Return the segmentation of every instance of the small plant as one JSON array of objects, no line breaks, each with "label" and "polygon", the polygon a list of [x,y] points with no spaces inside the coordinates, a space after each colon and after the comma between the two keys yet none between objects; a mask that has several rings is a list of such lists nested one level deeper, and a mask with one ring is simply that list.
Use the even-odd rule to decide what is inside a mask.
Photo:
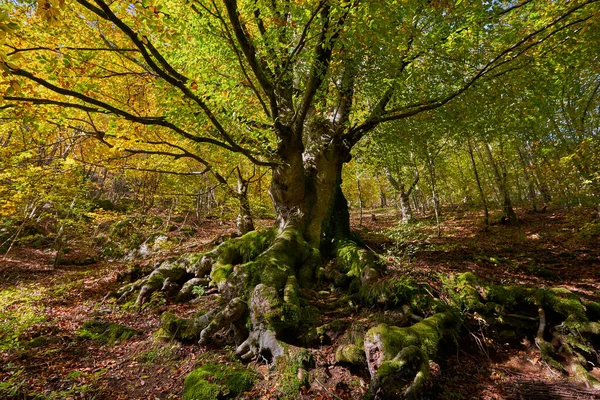
[{"label": "small plant", "polygon": [[193,286],[192,291],[193,295],[196,297],[201,297],[206,293],[206,289],[204,286],[196,285],[198,286]]}]

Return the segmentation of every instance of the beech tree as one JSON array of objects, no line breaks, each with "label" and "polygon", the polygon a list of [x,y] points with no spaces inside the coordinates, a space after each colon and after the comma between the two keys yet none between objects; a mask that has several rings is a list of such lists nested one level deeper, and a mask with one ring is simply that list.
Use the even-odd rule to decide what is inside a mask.
[{"label": "beech tree", "polygon": [[[261,354],[285,364],[298,350],[282,341],[297,339],[304,333],[299,298],[302,288],[310,288],[324,273],[322,265],[335,256],[337,272],[354,279],[358,285],[367,285],[380,277],[383,269],[375,255],[365,249],[350,231],[348,207],[341,188],[342,170],[357,142],[383,124],[413,117],[451,102],[482,80],[501,79],[514,68],[534,64],[536,56],[575,44],[571,32],[594,26],[598,8],[595,0],[568,2],[533,1],[467,2],[426,1],[230,0],[162,1],[40,0],[35,4],[9,3],[1,21],[4,54],[0,55],[6,87],[1,108],[7,116],[75,126],[107,144],[113,151],[193,159],[219,180],[227,180],[217,160],[223,152],[236,153],[255,165],[271,168],[270,195],[277,217],[272,230],[251,233],[224,243],[211,252],[164,263],[148,276],[114,293],[121,300],[138,291],[137,304],[143,303],[153,291],[181,285],[180,299],[208,275],[224,297],[223,305],[185,326],[197,333],[201,344],[209,342],[216,331],[233,324],[240,342],[236,352],[243,359]],[[448,313],[436,315],[429,326],[441,331],[456,322]],[[408,364],[425,359],[402,353]],[[166,330],[176,322],[165,317]],[[372,376],[379,365],[370,364]],[[417,378],[410,387],[423,383]]]}]

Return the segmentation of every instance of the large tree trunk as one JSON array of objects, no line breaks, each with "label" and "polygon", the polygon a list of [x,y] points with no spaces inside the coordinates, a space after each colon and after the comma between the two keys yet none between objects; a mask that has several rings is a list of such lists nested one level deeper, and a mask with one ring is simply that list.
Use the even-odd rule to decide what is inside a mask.
[{"label": "large tree trunk", "polygon": [[279,153],[282,159],[282,165],[274,168],[269,192],[277,213],[276,225],[280,231],[290,226],[299,231],[310,245],[325,252],[331,251],[333,241],[350,237],[348,203],[341,190],[343,164],[350,160],[349,150],[337,139],[328,134],[326,123],[314,124],[305,145],[299,141],[295,142],[291,139],[280,143]]}]

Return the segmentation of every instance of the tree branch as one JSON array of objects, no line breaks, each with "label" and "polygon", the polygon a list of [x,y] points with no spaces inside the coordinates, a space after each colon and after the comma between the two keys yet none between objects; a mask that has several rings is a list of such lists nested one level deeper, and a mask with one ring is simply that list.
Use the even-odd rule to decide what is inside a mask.
[{"label": "tree branch", "polygon": [[[494,57],[481,68],[458,89],[444,97],[414,104],[393,110],[386,111],[384,106],[379,115],[374,112],[361,124],[350,129],[348,133],[344,135],[347,142],[352,146],[358,142],[366,133],[381,123],[405,118],[438,108],[446,104],[466,91],[480,79],[501,66],[512,61],[533,47],[538,45],[557,33],[572,26],[586,21],[592,17],[581,18],[558,27],[538,40],[531,41],[537,36],[564,21],[568,16],[590,4],[597,2],[599,0],[589,0],[572,7],[563,14],[541,28],[537,29],[503,50]],[[386,100],[387,91],[377,105],[388,104],[390,100]]]},{"label": "tree branch", "polygon": [[256,55],[256,49],[248,36],[244,24],[240,21],[237,6],[237,0],[224,0],[230,22],[234,33],[239,45],[247,60],[259,83],[265,92],[270,101],[272,118],[277,118],[278,114],[277,105],[277,101],[274,90],[273,85],[270,80],[273,75],[265,63],[260,61]]}]

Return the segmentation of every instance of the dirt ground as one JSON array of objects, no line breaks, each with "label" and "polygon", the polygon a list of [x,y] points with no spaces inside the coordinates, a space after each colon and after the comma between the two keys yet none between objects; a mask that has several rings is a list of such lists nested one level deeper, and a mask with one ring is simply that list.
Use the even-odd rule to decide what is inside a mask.
[{"label": "dirt ground", "polygon": [[[200,298],[188,304],[174,304],[157,295],[141,311],[102,301],[106,293],[119,287],[118,276],[130,268],[132,263],[102,262],[85,265],[62,265],[51,269],[52,253],[41,249],[15,248],[0,261],[0,397],[19,399],[175,399],[181,396],[185,376],[198,365],[210,361],[236,363],[232,345],[227,345],[228,333],[223,331],[223,346],[200,346],[155,338],[162,313],[168,310],[184,316],[211,305],[217,296],[209,290]],[[446,210],[440,238],[430,218],[419,217],[416,223],[404,228],[396,228],[398,219],[394,210],[373,210],[364,213],[361,225],[358,215],[353,215],[352,223],[365,242],[385,258],[390,276],[409,276],[420,282],[439,286],[439,277],[469,271],[491,282],[538,287],[564,287],[589,299],[600,300],[600,237],[585,230],[592,217],[588,209],[556,210],[533,214],[520,212],[521,225],[513,227],[495,224],[486,232],[481,230],[481,216],[474,211]],[[552,370],[542,360],[531,338],[509,344],[495,343],[482,330],[467,332],[458,345],[440,355],[435,366],[438,371],[429,395],[433,399],[600,399],[600,394],[570,382],[569,377]],[[340,320],[347,326],[344,334],[332,334],[328,342],[310,350],[315,360],[315,371],[311,387],[304,387],[297,396],[306,399],[358,399],[368,391],[369,379],[365,369],[352,369],[334,362],[335,347],[354,331],[363,331],[381,322],[393,321],[395,309],[382,307],[331,310],[327,306],[339,296],[325,286],[304,292],[322,312],[322,322]],[[169,255],[191,251],[199,252],[207,249],[216,237],[229,233],[233,226],[214,221],[202,221],[195,236],[164,254],[136,262],[146,267]],[[79,337],[81,326],[91,318],[133,327],[138,333],[128,340],[111,345]],[[258,381],[244,398],[276,399],[279,395],[277,373],[257,359],[248,365],[257,371]],[[65,258],[82,259],[75,251]],[[600,377],[600,368],[592,371]]]}]

